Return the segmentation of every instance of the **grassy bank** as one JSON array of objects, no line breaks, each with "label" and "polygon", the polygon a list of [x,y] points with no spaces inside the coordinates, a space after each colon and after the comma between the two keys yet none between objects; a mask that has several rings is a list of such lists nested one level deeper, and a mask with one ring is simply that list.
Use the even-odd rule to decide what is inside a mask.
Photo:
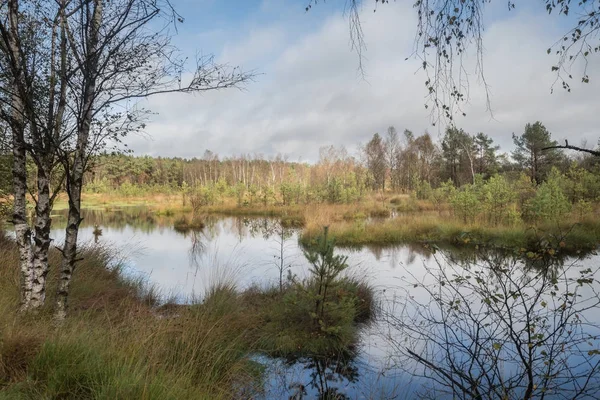
[{"label": "grassy bank", "polygon": [[[334,351],[338,348],[351,346],[357,339],[357,323],[365,319],[365,304],[372,304],[372,297],[367,287],[357,281],[345,280],[327,298],[331,304],[350,304],[349,312],[341,316],[331,315],[332,323],[343,331],[325,333],[313,324],[306,326],[308,304],[315,299],[301,297],[309,292],[310,282],[287,283],[283,291],[272,288],[259,289],[253,288],[239,293],[230,283],[215,284],[202,302],[189,305],[159,304],[156,294],[141,282],[125,278],[113,254],[107,249],[99,247],[84,250],[73,284],[70,300],[70,315],[62,327],[56,327],[52,320],[50,307],[36,315],[20,315],[16,313],[19,304],[18,283],[18,256],[13,242],[0,235],[0,378],[0,399],[214,399],[249,398],[261,390],[262,366],[251,360],[250,355],[260,353],[286,356],[299,351],[305,356]],[[53,305],[56,284],[55,271],[51,271],[47,305]],[[59,254],[52,250],[50,264],[54,267],[59,263]]]},{"label": "grassy bank", "polygon": [[[422,215],[404,215],[377,223],[369,223],[362,221],[345,221],[329,223],[330,233],[335,236],[338,245],[347,246],[374,245],[390,245],[402,243],[425,242],[459,245],[489,245],[512,248],[516,247],[537,248],[548,242],[569,251],[596,249],[600,243],[600,221],[590,219],[583,221],[564,221],[554,224],[541,224],[536,226],[521,224],[510,226],[482,226],[462,223],[451,218],[444,218],[437,215],[420,214]],[[301,234],[302,244],[308,244],[319,234],[323,221],[315,220],[309,222]]]}]

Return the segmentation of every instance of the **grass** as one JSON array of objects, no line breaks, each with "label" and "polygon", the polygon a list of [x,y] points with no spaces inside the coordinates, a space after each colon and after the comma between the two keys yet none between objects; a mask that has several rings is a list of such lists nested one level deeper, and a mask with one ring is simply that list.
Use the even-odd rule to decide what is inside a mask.
[{"label": "grass", "polygon": [[[63,327],[57,328],[52,321],[50,308],[34,316],[15,314],[18,307],[18,280],[14,245],[3,237],[0,242],[2,289],[0,296],[0,399],[22,398],[27,399],[50,398],[73,399],[133,398],[140,399],[197,399],[230,398],[237,396],[240,390],[251,391],[257,373],[256,365],[247,358],[248,344],[242,335],[252,327],[251,321],[242,313],[225,314],[200,304],[183,310],[179,318],[157,318],[154,311],[158,298],[140,281],[125,279],[119,267],[105,268],[115,260],[108,250],[100,248],[85,250],[74,281],[70,301],[70,315]],[[48,305],[53,305],[55,278],[50,281]],[[57,266],[58,255],[52,251],[51,264]]]},{"label": "grass", "polygon": [[[176,211],[187,211],[191,209],[187,206],[184,206],[181,195],[174,195],[158,194],[138,196],[126,196],[115,194],[102,194],[82,193],[82,203],[86,209],[106,209],[106,207],[119,208],[123,207],[142,206],[150,207],[157,212],[165,212],[172,215]],[[54,210],[58,211],[68,209],[68,200],[65,194],[61,193],[57,198],[54,205]]]},{"label": "grass", "polygon": [[342,278],[335,284],[325,300],[326,308],[323,318],[317,320],[314,314],[316,286],[314,279],[308,279],[302,282],[288,283],[282,292],[275,288],[266,290],[255,287],[245,291],[240,298],[243,303],[258,313],[262,327],[257,338],[258,344],[262,351],[274,356],[281,356],[291,359],[302,357],[324,357],[335,358],[355,348],[358,342],[360,325],[373,320],[375,305],[373,288],[358,278]]},{"label": "grass", "polygon": [[[521,224],[510,226],[485,226],[473,224],[465,224],[452,218],[441,218],[437,213],[433,214],[422,213],[421,215],[400,215],[395,218],[376,223],[365,221],[344,221],[329,223],[329,231],[336,239],[337,244],[343,246],[378,245],[391,245],[401,243],[428,242],[443,244],[466,245],[491,245],[503,247],[539,247],[540,242],[544,240],[554,241],[567,251],[596,249],[600,243],[600,222],[591,218],[583,222],[571,221],[563,221],[558,224],[541,224],[536,226]],[[324,221],[312,220],[302,232],[301,242],[306,245],[319,234]]]},{"label": "grass", "polygon": [[53,271],[49,276],[47,306],[35,315],[22,315],[16,312],[19,305],[18,255],[13,241],[0,235],[0,379],[0,399],[216,399],[251,398],[260,392],[263,367],[252,360],[251,355],[258,353],[271,355],[329,353],[357,342],[357,323],[367,321],[364,317],[366,304],[372,304],[372,293],[358,281],[344,281],[330,301],[332,305],[347,303],[356,308],[347,316],[332,316],[334,324],[341,326],[340,332],[324,335],[311,324],[308,328],[304,321],[312,318],[306,312],[313,300],[306,296],[309,282],[289,284],[283,292],[276,288],[251,288],[240,293],[227,278],[213,284],[203,300],[186,305],[162,304],[155,291],[141,280],[127,277],[119,266],[119,256],[105,247],[92,247],[81,250],[83,260],[79,263],[72,285],[69,314],[64,324],[58,328],[53,322],[51,309],[55,299],[56,269],[61,255],[51,250],[50,261]]}]

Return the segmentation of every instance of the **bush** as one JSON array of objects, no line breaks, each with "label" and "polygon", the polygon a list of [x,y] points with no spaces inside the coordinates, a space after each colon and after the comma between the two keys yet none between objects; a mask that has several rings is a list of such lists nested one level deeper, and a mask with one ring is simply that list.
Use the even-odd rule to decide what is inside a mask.
[{"label": "bush", "polygon": [[476,193],[471,185],[466,185],[454,193],[450,199],[455,215],[465,223],[473,223],[480,210],[480,202]]},{"label": "bush", "polygon": [[556,168],[553,168],[550,173],[548,179],[540,185],[534,197],[528,202],[527,207],[530,214],[536,220],[540,222],[552,221],[553,222],[559,222],[563,216],[571,211],[571,204],[563,192],[560,186],[560,174]]},{"label": "bush", "polygon": [[516,194],[503,176],[495,175],[494,174],[484,186],[483,191],[485,209],[488,215],[488,220],[492,225],[496,226],[500,224],[511,223],[515,221],[514,208],[511,207],[516,198]]}]

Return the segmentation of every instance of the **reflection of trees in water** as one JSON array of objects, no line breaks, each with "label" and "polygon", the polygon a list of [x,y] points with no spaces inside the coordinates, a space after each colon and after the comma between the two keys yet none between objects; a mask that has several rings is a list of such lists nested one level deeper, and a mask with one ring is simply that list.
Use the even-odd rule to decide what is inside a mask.
[{"label": "reflection of trees in water", "polygon": [[210,240],[206,240],[203,230],[193,230],[189,232],[189,237],[191,241],[191,245],[188,253],[189,255],[190,265],[197,270],[200,266],[201,260],[207,249],[207,244]]},{"label": "reflection of trees in water", "polygon": [[536,255],[518,251],[513,252],[482,249],[476,255],[442,250],[435,255],[436,266],[425,266],[424,276],[411,276],[399,290],[402,294],[397,301],[400,310],[386,315],[390,327],[397,330],[388,339],[397,357],[398,365],[409,373],[429,379],[426,396],[432,398],[449,397],[461,399],[522,398],[596,398],[600,388],[600,321],[597,317],[600,303],[596,277],[598,266],[591,268],[560,258],[541,257],[529,262]]},{"label": "reflection of trees in water", "polygon": [[[277,268],[279,280],[279,290],[283,291],[286,279],[290,282],[293,278],[291,273],[292,265],[292,261],[289,256],[290,250],[298,245],[296,243],[292,243],[288,240],[293,236],[295,230],[284,225],[280,219],[270,218],[245,218],[243,221],[248,230],[249,235],[253,237],[260,236],[266,241],[273,240],[275,245],[274,248],[273,260],[271,264]],[[288,277],[284,277],[287,271]]]},{"label": "reflection of trees in water", "polygon": [[413,264],[417,256],[421,256],[428,260],[431,257],[433,253],[430,247],[422,243],[416,243],[406,243],[393,245],[387,244],[385,245],[371,244],[352,246],[336,246],[339,247],[359,251],[361,251],[365,249],[372,253],[376,261],[380,261],[384,256],[389,257],[390,266],[393,268],[401,264],[400,256],[406,255],[406,259],[403,261],[407,264]]},{"label": "reflection of trees in water", "polygon": [[[287,361],[287,365],[302,364],[303,369],[310,371],[309,375],[310,379],[308,382],[292,382],[288,387],[293,393],[288,397],[293,400],[308,399],[317,398],[321,400],[345,400],[351,398],[342,392],[342,387],[358,381],[359,375],[358,368],[354,361],[354,357],[348,354],[335,358],[313,357],[289,360]],[[308,391],[309,388],[316,390],[315,395]]]},{"label": "reflection of trees in water", "polygon": [[202,230],[204,238],[206,242],[212,242],[218,239],[218,237],[222,234],[223,230],[223,218],[213,215],[209,215],[204,217],[203,218],[204,226]]},{"label": "reflection of trees in water", "polygon": [[453,246],[444,248],[436,247],[436,254],[440,257],[447,263],[461,265],[467,268],[474,264],[486,264],[492,266],[499,266],[519,264],[520,271],[532,274],[539,273],[548,274],[548,277],[556,279],[560,274],[562,269],[596,253],[594,251],[578,252],[574,257],[572,253],[563,252],[559,249],[548,249],[544,248],[536,251],[528,251],[527,249],[519,248],[512,249],[508,248],[488,247],[459,247]]},{"label": "reflection of trees in water", "polygon": [[248,234],[252,237],[260,236],[264,239],[268,241],[271,237],[275,236],[286,239],[291,238],[297,229],[284,226],[280,219],[269,217],[267,218],[243,218],[243,223],[247,230]]},{"label": "reflection of trees in water", "polygon": [[[167,217],[155,216],[154,213],[145,207],[128,207],[122,209],[108,210],[82,209],[82,227],[106,227],[117,230],[123,230],[127,227],[131,227],[144,233],[150,233],[160,227],[166,227],[172,225],[172,218]],[[66,221],[66,212],[61,211],[57,211],[53,218],[53,227],[61,229],[65,227]]]}]

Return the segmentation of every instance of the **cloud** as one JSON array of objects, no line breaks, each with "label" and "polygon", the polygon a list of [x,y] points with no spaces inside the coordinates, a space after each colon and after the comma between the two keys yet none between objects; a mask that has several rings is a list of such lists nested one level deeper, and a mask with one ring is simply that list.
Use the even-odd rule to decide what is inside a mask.
[{"label": "cloud", "polygon": [[[287,13],[288,20],[275,20],[270,24],[242,24],[247,31],[226,40],[218,59],[231,61],[264,72],[243,91],[231,90],[192,96],[176,95],[153,98],[146,104],[159,114],[146,128],[151,140],[136,136],[127,140],[137,154],[190,157],[201,156],[206,148],[224,156],[245,153],[260,153],[269,157],[281,152],[291,159],[317,160],[319,147],[332,144],[345,146],[352,152],[376,132],[383,133],[390,124],[400,131],[406,128],[418,133],[428,130],[440,136],[444,127],[432,128],[428,112],[424,108],[425,94],[424,75],[418,71],[419,63],[412,59],[405,61],[412,49],[416,25],[414,9],[406,4],[394,3],[374,13],[368,6],[363,11],[363,28],[367,45],[365,69],[367,74],[365,80],[359,75],[357,55],[349,50],[348,22],[339,10],[319,19],[316,27],[307,30],[310,13]],[[597,141],[595,114],[600,105],[597,83],[575,85],[572,93],[563,92],[560,88],[550,95],[550,88],[556,76],[549,70],[554,60],[544,52],[562,33],[547,16],[526,10],[489,23],[484,38],[485,51],[484,72],[492,94],[493,120],[485,108],[485,91],[471,78],[471,102],[464,108],[468,116],[457,118],[457,125],[472,133],[485,132],[506,150],[512,148],[511,132],[521,133],[526,123],[541,120],[557,139],[568,137],[573,144],[585,139],[594,145]],[[472,58],[465,63],[474,67]]]}]

